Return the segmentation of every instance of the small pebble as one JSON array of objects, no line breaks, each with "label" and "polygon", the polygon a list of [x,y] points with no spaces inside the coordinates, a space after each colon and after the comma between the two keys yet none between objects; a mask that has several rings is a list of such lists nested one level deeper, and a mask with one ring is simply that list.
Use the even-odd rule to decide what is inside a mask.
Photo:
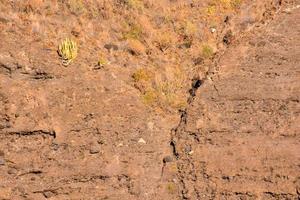
[{"label": "small pebble", "polygon": [[14,168],[12,168],[8,170],[7,173],[10,174],[17,174],[17,170]]},{"label": "small pebble", "polygon": [[51,148],[55,151],[57,151],[59,148],[59,144],[53,142],[51,145]]},{"label": "small pebble", "polygon": [[5,165],[5,161],[1,156],[0,158],[0,166],[3,165]]},{"label": "small pebble", "polygon": [[52,191],[46,191],[42,193],[44,194],[43,195],[47,198],[49,198],[55,195]]},{"label": "small pebble", "polygon": [[185,153],[190,153],[192,150],[191,146],[186,146],[185,149]]},{"label": "small pebble", "polygon": [[290,14],[292,11],[292,9],[290,8],[288,8],[284,10],[285,13]]},{"label": "small pebble", "polygon": [[93,145],[91,145],[90,150],[91,155],[92,154],[96,154],[100,152],[100,146],[95,144]]},{"label": "small pebble", "polygon": [[118,77],[113,73],[111,73],[111,76],[115,79]]},{"label": "small pebble", "polygon": [[111,44],[105,44],[104,47],[105,48],[110,51],[113,50],[115,51],[118,50],[118,46],[114,44],[110,43]]},{"label": "small pebble", "polygon": [[172,156],[165,156],[163,159],[164,164],[165,163],[170,162],[174,161],[173,160]]},{"label": "small pebble", "polygon": [[141,137],[138,141],[138,143],[141,143],[146,144],[146,141],[142,138]]},{"label": "small pebble", "polygon": [[150,130],[153,130],[154,126],[154,123],[152,122],[148,122],[148,124],[147,125]]},{"label": "small pebble", "polygon": [[123,143],[120,143],[116,146],[121,147],[123,146]]}]

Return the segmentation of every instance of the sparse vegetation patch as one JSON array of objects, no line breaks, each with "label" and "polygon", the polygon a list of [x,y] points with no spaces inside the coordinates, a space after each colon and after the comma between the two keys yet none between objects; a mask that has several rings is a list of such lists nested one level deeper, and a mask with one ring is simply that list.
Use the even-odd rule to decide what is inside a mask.
[{"label": "sparse vegetation patch", "polygon": [[202,56],[205,58],[211,58],[212,57],[214,52],[213,53],[213,48],[209,45],[208,44],[204,44],[202,47]]},{"label": "sparse vegetation patch", "polygon": [[140,10],[144,8],[143,2],[140,0],[126,0],[127,5],[131,8],[138,9]]},{"label": "sparse vegetation patch", "polygon": [[74,14],[77,15],[83,14],[86,10],[84,3],[83,4],[82,0],[69,0],[69,3],[68,1],[70,11]]},{"label": "sparse vegetation patch", "polygon": [[124,28],[128,29],[130,29],[123,34],[124,39],[134,39],[138,40],[140,39],[142,34],[142,30],[141,26],[140,26],[137,24],[127,24],[125,25],[126,27]]},{"label": "sparse vegetation patch", "polygon": [[132,78],[133,78],[135,82],[146,81],[150,80],[152,77],[151,71],[150,73],[148,70],[147,70],[143,68],[142,69],[138,69],[137,71],[133,73]]},{"label": "sparse vegetation patch", "polygon": [[67,38],[65,40],[61,42],[61,43],[58,47],[58,53],[62,59],[63,66],[64,65],[69,65],[71,61],[77,57],[78,49],[77,44],[74,40]]},{"label": "sparse vegetation patch", "polygon": [[98,62],[97,63],[98,67],[102,68],[106,66],[108,63],[108,62],[104,55],[100,53],[98,58]]}]

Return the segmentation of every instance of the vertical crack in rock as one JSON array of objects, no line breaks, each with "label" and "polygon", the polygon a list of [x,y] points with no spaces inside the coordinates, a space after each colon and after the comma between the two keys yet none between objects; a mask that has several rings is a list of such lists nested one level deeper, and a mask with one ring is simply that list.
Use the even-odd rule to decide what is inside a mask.
[{"label": "vertical crack in rock", "polygon": [[[190,178],[197,179],[197,174],[193,168],[194,165],[192,160],[188,156],[184,156],[180,151],[178,145],[179,140],[184,137],[187,120],[188,111],[188,107],[192,104],[197,94],[197,92],[211,74],[215,74],[217,72],[207,72],[205,77],[201,79],[197,78],[192,80],[191,87],[188,91],[190,95],[187,99],[188,104],[186,108],[180,112],[181,117],[179,123],[176,127],[171,130],[171,134],[170,144],[173,154],[176,159],[177,163],[177,177],[179,185],[179,195],[181,199],[191,199],[187,193],[188,189],[185,183],[185,178],[186,180],[185,174],[188,173]],[[225,43],[225,49],[220,51],[212,58],[215,69],[218,69],[218,63],[220,58],[224,53],[232,44],[233,36],[231,31],[227,31],[224,36],[220,38],[220,43]],[[268,14],[263,14],[264,18],[260,21],[255,24],[262,25],[267,25],[266,21],[273,19],[275,15],[282,5],[282,1],[279,1],[277,7],[275,6],[277,10],[276,12],[270,12],[274,10],[273,2],[271,3],[270,8],[267,6],[264,8],[266,9],[264,13]],[[199,192],[194,188],[196,192],[197,199],[201,199]],[[208,176],[205,172],[205,166],[203,166],[203,176]],[[214,84],[214,88],[219,94],[219,91]],[[223,22],[228,23],[228,18]],[[239,38],[236,34],[234,38]],[[240,34],[240,37],[243,37],[242,34]],[[246,31],[251,31],[253,28],[249,30]],[[272,13],[272,16],[269,14]],[[184,166],[181,164],[184,163]],[[253,26],[254,28],[257,26]]]}]

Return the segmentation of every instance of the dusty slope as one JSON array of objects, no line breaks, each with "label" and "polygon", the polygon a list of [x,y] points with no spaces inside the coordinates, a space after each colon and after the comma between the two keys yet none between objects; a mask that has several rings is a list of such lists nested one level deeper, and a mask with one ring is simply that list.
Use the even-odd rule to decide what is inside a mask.
[{"label": "dusty slope", "polygon": [[[263,1],[246,1],[233,9],[226,4],[232,0],[216,1],[171,1],[167,0],[159,1],[125,1],[121,0],[109,1],[91,1],[87,4],[76,4],[81,0],[59,1],[54,0],[0,1],[0,199],[168,199],[182,199],[182,191],[189,190],[193,196],[194,181],[185,188],[179,181],[189,181],[190,177],[184,176],[191,169],[181,170],[181,161],[186,167],[189,161],[179,159],[179,180],[176,175],[177,169],[170,146],[170,131],[178,124],[179,116],[176,112],[185,102],[193,79],[203,78],[211,63],[213,55],[203,56],[202,45],[212,45],[214,53],[217,49],[225,50],[240,32],[245,32],[257,23],[272,19],[275,13],[282,5],[293,6],[292,1],[267,0]],[[68,67],[63,67],[56,52],[58,43],[65,37],[74,37],[80,46],[78,58]],[[150,81],[146,83],[133,80],[132,75],[140,69],[146,69],[155,74]],[[199,178],[195,189],[208,196],[215,193],[210,185],[201,190],[203,183]],[[189,108],[188,130],[196,130],[192,115],[198,119],[199,115]],[[241,62],[231,57],[236,51],[232,46],[227,57],[233,60],[225,60],[228,66]],[[223,151],[220,145],[220,154],[215,154],[211,151],[207,152],[207,159],[221,160]],[[101,69],[96,65],[100,53],[110,64]],[[228,137],[215,138],[226,148]],[[208,88],[208,94],[214,95],[215,88]],[[179,139],[178,146],[185,145],[187,141]],[[218,66],[230,74],[232,69]],[[178,130],[178,139],[186,134]],[[149,99],[149,90],[156,95]],[[227,119],[229,124],[234,122],[229,115]],[[143,2],[143,4],[132,4],[132,2]],[[224,90],[225,95],[233,92]],[[255,49],[260,46],[253,42]],[[211,32],[212,28],[216,28],[217,32]],[[225,97],[217,101],[227,101]],[[233,187],[228,193],[236,191]],[[287,120],[291,112],[287,111]],[[195,100],[195,108],[199,108]]]},{"label": "dusty slope", "polygon": [[226,53],[222,55],[218,63],[215,75],[209,75],[197,92],[195,98],[182,117],[182,121],[174,134],[175,151],[178,155],[178,176],[181,181],[182,198],[191,199],[299,199],[300,195],[300,129],[299,125],[300,113],[300,7],[289,13],[282,13],[271,23],[256,29],[244,37],[242,41],[229,48]]}]

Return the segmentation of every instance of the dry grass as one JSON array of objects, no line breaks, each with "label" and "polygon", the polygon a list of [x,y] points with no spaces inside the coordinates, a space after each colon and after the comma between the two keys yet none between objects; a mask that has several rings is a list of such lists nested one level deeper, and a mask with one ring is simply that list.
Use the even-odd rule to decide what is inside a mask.
[{"label": "dry grass", "polygon": [[207,7],[205,11],[208,16],[210,16],[215,15],[216,11],[216,6],[215,5],[211,5]]},{"label": "dry grass", "polygon": [[242,2],[242,0],[220,0],[221,5],[227,8],[234,9],[239,8]]},{"label": "dry grass", "polygon": [[72,13],[76,15],[79,15],[85,13],[86,9],[84,4],[82,0],[69,0],[68,2],[69,8]]},{"label": "dry grass", "polygon": [[231,0],[231,7],[235,9],[238,9],[241,5],[242,4],[242,0]]},{"label": "dry grass", "polygon": [[107,59],[105,57],[102,53],[99,53],[99,55],[97,65],[100,67],[105,67],[108,63]]},{"label": "dry grass", "polygon": [[141,94],[142,100],[146,105],[151,105],[151,106],[160,108],[164,110],[169,110],[170,108],[174,109],[183,109],[186,105],[186,97],[180,92],[185,80],[183,74],[183,72],[179,70],[175,67],[173,67],[166,71],[167,75],[162,75],[163,72],[154,70],[154,69],[150,70],[145,68],[138,69],[137,71],[133,73],[132,77],[136,88],[140,90]]},{"label": "dry grass", "polygon": [[157,91],[153,90],[154,89],[149,89],[145,91],[142,95],[142,99],[145,104],[150,105],[155,105],[155,104],[158,100],[158,95]]},{"label": "dry grass", "polygon": [[210,45],[206,44],[205,43],[202,47],[202,53],[201,53],[204,58],[208,58],[207,59],[212,57],[214,53],[213,50],[213,49]]},{"label": "dry grass", "polygon": [[142,28],[141,26],[137,24],[132,24],[126,23],[125,22],[124,27],[127,31],[126,30],[124,34],[123,32],[123,38],[126,39],[133,39],[140,40],[142,35]]},{"label": "dry grass", "polygon": [[160,33],[156,34],[155,42],[157,47],[162,51],[164,51],[171,47],[173,44],[175,40],[171,33],[163,32],[165,33]]},{"label": "dry grass", "polygon": [[129,7],[135,9],[142,10],[144,7],[144,5],[142,1],[140,0],[127,0],[126,2]]},{"label": "dry grass", "polygon": [[168,193],[173,194],[176,192],[176,184],[172,182],[168,182],[170,183],[167,183],[166,188],[168,192]]},{"label": "dry grass", "polygon": [[153,76],[152,72],[144,68],[142,68],[137,70],[133,73],[132,77],[136,83],[143,81],[149,81]]},{"label": "dry grass", "polygon": [[197,31],[197,27],[194,23],[190,21],[186,21],[184,29],[186,35],[189,36],[193,36]]}]

